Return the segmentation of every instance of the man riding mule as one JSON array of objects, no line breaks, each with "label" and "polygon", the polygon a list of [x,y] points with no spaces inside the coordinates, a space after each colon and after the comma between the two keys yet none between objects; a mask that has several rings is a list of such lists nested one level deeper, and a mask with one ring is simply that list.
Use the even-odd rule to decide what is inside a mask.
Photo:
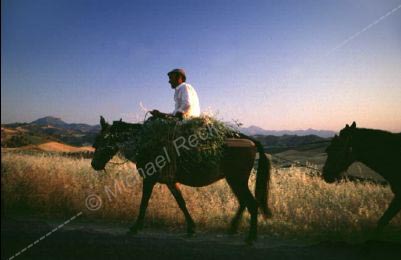
[{"label": "man riding mule", "polygon": [[167,73],[171,87],[171,88],[175,90],[174,98],[175,104],[175,108],[172,114],[163,113],[157,110],[154,110],[150,112],[154,117],[161,117],[174,116],[183,119],[191,117],[196,117],[200,115],[199,99],[196,91],[190,84],[186,83],[186,74],[184,69],[175,69]]},{"label": "man riding mule", "polygon": [[[265,217],[270,217],[271,213],[268,207],[268,197],[271,168],[270,160],[266,157],[263,147],[259,142],[246,140],[241,143],[225,143],[226,132],[220,128],[220,122],[215,122],[211,119],[194,118],[182,122],[179,134],[173,136],[171,150],[153,146],[148,147],[149,136],[156,132],[158,128],[168,125],[170,121],[159,118],[152,121],[147,121],[143,124],[128,124],[117,120],[110,126],[102,117],[100,122],[102,129],[94,144],[95,151],[91,166],[96,170],[102,170],[110,159],[118,152],[131,161],[136,163],[138,171],[143,179],[143,190],[139,214],[136,223],[129,229],[132,234],[142,229],[146,210],[154,185],[159,182],[167,185],[183,213],[187,224],[187,233],[192,234],[195,230],[195,224],[186,206],[185,201],[178,186],[178,183],[194,187],[200,187],[209,185],[221,179],[225,178],[239,202],[239,208],[231,223],[230,233],[235,233],[245,208],[250,212],[250,227],[247,242],[251,242],[257,238],[257,223],[258,207]],[[257,152],[259,153],[259,159],[256,177],[255,198],[248,188],[248,182]],[[174,178],[166,182],[159,176],[167,166],[170,171],[174,171]],[[157,142],[160,138],[153,138],[150,142]],[[191,124],[202,127],[191,128]],[[192,133],[191,129],[197,129],[196,133]],[[144,160],[149,157],[150,161]]]}]

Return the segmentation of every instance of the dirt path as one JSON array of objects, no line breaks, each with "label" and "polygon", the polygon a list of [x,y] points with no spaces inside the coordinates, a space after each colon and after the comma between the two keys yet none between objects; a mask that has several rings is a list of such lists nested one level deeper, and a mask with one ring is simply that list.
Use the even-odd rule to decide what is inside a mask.
[{"label": "dirt path", "polygon": [[[15,259],[144,259],[343,259],[398,259],[401,254],[401,244],[375,241],[369,241],[362,244],[352,245],[341,242],[324,242],[316,244],[309,244],[304,242],[280,240],[261,236],[257,242],[250,247],[243,242],[243,235],[231,236],[213,233],[202,233],[189,238],[182,233],[177,233],[162,231],[146,230],[142,233],[135,236],[130,236],[125,234],[127,227],[123,225],[105,223],[97,224],[74,221],[56,231],[19,255]],[[45,221],[29,219],[2,218],[1,239],[2,259],[8,259],[59,225],[60,221]]]}]

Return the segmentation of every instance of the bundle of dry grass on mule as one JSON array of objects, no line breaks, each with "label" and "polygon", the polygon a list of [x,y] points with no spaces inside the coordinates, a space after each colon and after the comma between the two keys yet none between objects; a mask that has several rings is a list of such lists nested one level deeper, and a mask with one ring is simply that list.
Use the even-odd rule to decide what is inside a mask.
[{"label": "bundle of dry grass on mule", "polygon": [[347,124],[345,128],[341,130],[339,136],[335,136],[326,151],[328,156],[323,169],[323,177],[325,181],[330,183],[342,178],[341,173],[345,172],[354,162],[361,162],[375,171],[388,181],[392,190],[394,197],[389,206],[379,221],[377,226],[378,230],[382,230],[394,217],[401,209],[401,133],[392,133],[380,130],[357,128],[355,122],[350,126]]},{"label": "bundle of dry grass on mule", "polygon": [[[91,166],[96,170],[103,170],[112,157],[119,152],[129,160],[137,164],[137,171],[143,179],[143,189],[139,215],[135,224],[131,227],[130,232],[135,233],[143,227],[145,212],[155,183],[163,183],[167,186],[184,214],[187,225],[187,233],[192,235],[195,231],[195,224],[187,209],[185,201],[177,184],[179,183],[194,187],[203,187],[225,178],[239,202],[239,208],[231,222],[230,233],[236,233],[240,220],[246,207],[251,215],[249,233],[245,241],[251,242],[257,238],[257,223],[258,207],[262,211],[265,217],[271,217],[271,212],[268,206],[268,198],[271,167],[270,160],[266,157],[262,145],[257,141],[238,133],[234,129],[211,117],[204,116],[181,121],[174,118],[150,118],[142,124],[131,124],[115,120],[111,126],[101,117],[101,132],[97,137],[94,145],[95,151]],[[259,159],[254,197],[248,187],[248,182],[257,152],[259,152]],[[233,140],[240,137],[240,140]]]}]

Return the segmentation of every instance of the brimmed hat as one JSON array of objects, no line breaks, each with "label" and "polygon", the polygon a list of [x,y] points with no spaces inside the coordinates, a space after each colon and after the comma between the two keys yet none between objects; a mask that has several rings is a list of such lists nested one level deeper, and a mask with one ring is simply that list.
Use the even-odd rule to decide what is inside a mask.
[{"label": "brimmed hat", "polygon": [[179,74],[183,76],[185,78],[186,78],[186,74],[184,70],[185,69],[178,68],[177,69],[173,69],[173,70],[167,73],[167,75],[171,76],[169,75],[173,74]]}]

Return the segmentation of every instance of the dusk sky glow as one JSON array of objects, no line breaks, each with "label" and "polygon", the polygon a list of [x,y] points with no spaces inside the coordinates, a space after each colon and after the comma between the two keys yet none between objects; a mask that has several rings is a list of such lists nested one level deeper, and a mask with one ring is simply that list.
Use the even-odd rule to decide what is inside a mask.
[{"label": "dusk sky glow", "polygon": [[213,111],[218,117],[227,121],[235,119],[247,126],[256,125],[270,130],[321,129],[337,131],[355,120],[359,126],[401,132],[401,0],[277,1],[153,1],[37,0],[3,0],[2,4],[1,55],[1,123],[28,122],[47,115],[59,117],[67,122],[97,124],[101,114],[111,121],[121,119],[132,122],[142,120],[144,115],[139,103],[148,108],[171,113],[174,109],[173,92],[168,83],[167,72],[176,67],[186,68],[187,80],[198,92],[202,111]]}]

